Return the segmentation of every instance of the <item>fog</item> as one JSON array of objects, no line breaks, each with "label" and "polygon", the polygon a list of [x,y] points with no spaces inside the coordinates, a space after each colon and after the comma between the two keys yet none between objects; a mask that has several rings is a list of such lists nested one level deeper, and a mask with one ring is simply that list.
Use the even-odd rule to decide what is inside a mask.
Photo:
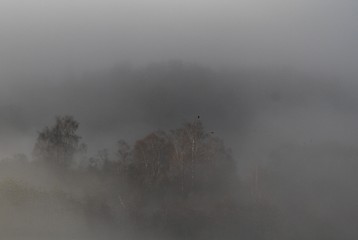
[{"label": "fog", "polygon": [[[358,4],[353,1],[294,0],[248,1],[215,0],[169,1],[160,0],[50,1],[5,1],[0,1],[0,155],[0,238],[17,239],[254,239],[357,239],[356,223],[358,216],[357,200],[358,114],[357,79],[358,43]],[[75,148],[58,147],[50,136],[58,123],[74,120],[79,123],[79,128],[74,127]],[[119,140],[126,140],[126,144],[120,146]]]},{"label": "fog", "polygon": [[357,15],[357,5],[354,1],[293,0],[287,1],[277,0],[265,1],[261,0],[219,1],[215,0],[205,1],[200,0],[179,2],[156,0],[136,2],[124,0],[118,1],[107,0],[103,1],[47,1],[34,0],[30,1],[2,1],[1,16],[1,74],[26,74],[40,72],[51,74],[66,71],[75,72],[95,66],[106,66],[121,61],[129,61],[143,64],[153,61],[160,61],[170,59],[178,59],[216,65],[247,66],[293,66],[313,71],[356,74],[355,62],[357,58],[357,33],[356,29]]}]

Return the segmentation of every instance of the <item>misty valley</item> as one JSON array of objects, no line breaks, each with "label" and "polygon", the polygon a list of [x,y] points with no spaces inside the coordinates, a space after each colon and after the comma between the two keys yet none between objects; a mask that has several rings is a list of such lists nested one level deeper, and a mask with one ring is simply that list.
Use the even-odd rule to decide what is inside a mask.
[{"label": "misty valley", "polygon": [[0,182],[1,212],[6,218],[2,220],[1,231],[7,239],[21,237],[37,239],[41,237],[48,239],[75,239],[79,238],[102,239],[116,239],[120,237],[130,238],[134,237],[177,239],[215,239],[224,236],[235,239],[239,236],[254,238],[273,236],[275,210],[269,203],[258,197],[258,190],[250,186],[240,186],[235,162],[230,153],[219,138],[213,136],[214,132],[206,132],[199,117],[192,122],[185,123],[183,127],[167,131],[156,131],[137,141],[132,147],[122,140],[118,141],[115,157],[111,158],[107,149],[102,149],[93,157],[86,157],[86,145],[80,142],[81,137],[77,133],[79,124],[72,116],[58,116],[54,125],[43,129],[38,135],[34,148],[32,161],[28,161],[25,155],[16,155],[11,159],[5,159],[0,163],[2,178]]},{"label": "misty valley", "polygon": [[353,102],[358,103],[351,84],[346,89],[334,82],[322,82],[319,78],[289,71],[242,71],[215,70],[195,65],[176,61],[149,65],[145,68],[132,68],[127,65],[86,74],[82,77],[55,84],[40,80],[19,87],[15,84],[9,87],[16,98],[4,94],[0,114],[0,147],[2,154],[0,165],[0,239],[36,239],[136,239],[246,239],[251,240],[282,239],[354,239],[358,234],[356,227],[358,206],[357,181],[358,154],[356,122],[344,120],[349,116],[355,119]]},{"label": "misty valley", "polygon": [[358,240],[358,0],[183,0],[179,1],[157,0],[0,0],[0,240],[327,240]]}]

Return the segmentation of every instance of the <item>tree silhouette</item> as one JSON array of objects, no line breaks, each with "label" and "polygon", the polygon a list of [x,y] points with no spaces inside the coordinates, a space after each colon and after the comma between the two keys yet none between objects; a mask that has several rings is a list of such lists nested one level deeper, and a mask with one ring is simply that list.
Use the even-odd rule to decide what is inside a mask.
[{"label": "tree silhouette", "polygon": [[79,141],[81,137],[76,133],[79,126],[79,123],[71,116],[60,116],[56,117],[56,123],[51,127],[45,127],[42,131],[38,133],[38,137],[33,152],[35,159],[41,161],[49,163],[54,166],[65,168],[67,168],[71,166],[75,153],[80,150]]}]

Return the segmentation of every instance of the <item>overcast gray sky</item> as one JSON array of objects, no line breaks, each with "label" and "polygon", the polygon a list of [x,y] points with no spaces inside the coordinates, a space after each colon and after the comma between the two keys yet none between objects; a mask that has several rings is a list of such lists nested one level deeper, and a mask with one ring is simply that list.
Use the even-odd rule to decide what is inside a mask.
[{"label": "overcast gray sky", "polygon": [[74,71],[126,61],[141,63],[171,59],[179,59],[218,65],[259,65],[263,66],[282,65],[306,69],[310,71],[333,71],[351,75],[356,74],[356,63],[358,59],[358,2],[350,0],[184,0],[179,1],[157,0],[43,0],[19,1],[1,0],[0,13],[0,66],[3,77],[10,73],[47,72],[69,70]]}]

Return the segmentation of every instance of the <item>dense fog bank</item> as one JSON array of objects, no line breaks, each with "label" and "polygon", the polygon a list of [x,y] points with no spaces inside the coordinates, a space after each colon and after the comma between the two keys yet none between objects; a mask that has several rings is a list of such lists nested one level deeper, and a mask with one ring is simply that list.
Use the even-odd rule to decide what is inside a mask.
[{"label": "dense fog bank", "polygon": [[[304,73],[288,69],[260,70],[221,70],[175,61],[139,67],[126,65],[84,73],[81,77],[70,76],[63,81],[53,82],[39,76],[37,81],[17,81],[4,85],[0,110],[0,144],[2,159],[0,185],[3,217],[2,231],[7,238],[21,239],[24,235],[55,239],[113,237],[123,236],[127,238],[204,239],[221,237],[251,239],[337,239],[343,236],[353,240],[357,235],[354,224],[357,217],[356,164],[358,135],[356,124],[358,118],[356,90],[358,86],[344,78]],[[64,165],[55,163],[62,157],[51,150],[55,145],[43,145],[55,129],[54,116],[72,115],[76,147],[62,153],[72,160]],[[56,119],[58,124],[67,118]],[[194,148],[194,140],[201,144]],[[54,148],[61,152],[63,148]]]}]

